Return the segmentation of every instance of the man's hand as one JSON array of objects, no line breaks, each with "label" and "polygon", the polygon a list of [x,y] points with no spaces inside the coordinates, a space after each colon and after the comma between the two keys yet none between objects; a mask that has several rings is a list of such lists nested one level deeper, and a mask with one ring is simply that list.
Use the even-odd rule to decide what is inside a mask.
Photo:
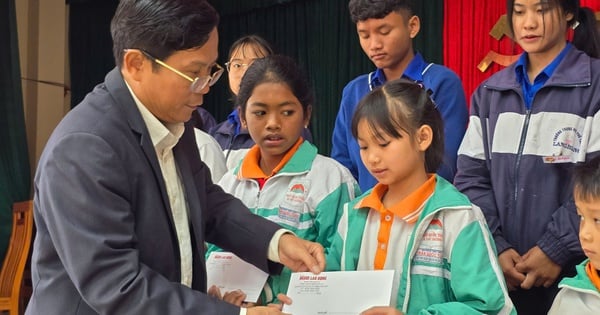
[{"label": "man's hand", "polygon": [[405,315],[400,311],[393,307],[372,307],[367,310],[362,312],[360,315]]},{"label": "man's hand", "polygon": [[280,262],[293,271],[296,272],[310,271],[316,274],[324,270],[325,264],[324,249],[320,244],[304,240],[288,233],[281,236],[278,246]]},{"label": "man's hand", "polygon": [[556,281],[562,269],[562,267],[551,260],[548,257],[537,245],[529,250],[526,254],[522,256],[522,261],[516,264],[515,268],[520,272],[526,274],[526,279],[521,284],[521,288],[526,289],[530,289],[533,287],[541,287],[539,286],[549,287]]},{"label": "man's hand", "polygon": [[520,287],[522,282],[524,281],[526,277],[524,273],[516,269],[515,266],[517,263],[521,262],[522,258],[514,249],[511,248],[504,251],[499,255],[498,260],[504,274],[505,280],[509,291],[513,291]]}]

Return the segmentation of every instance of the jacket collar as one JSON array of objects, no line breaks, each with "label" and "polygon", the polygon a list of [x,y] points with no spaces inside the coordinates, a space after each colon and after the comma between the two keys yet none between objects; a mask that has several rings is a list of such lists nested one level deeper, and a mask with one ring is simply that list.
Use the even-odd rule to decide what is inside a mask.
[{"label": "jacket collar", "polygon": [[[588,55],[574,47],[572,47],[567,53],[563,60],[556,68],[553,74],[543,86],[551,85],[566,86],[579,85],[586,86],[591,84],[591,59]],[[518,63],[514,63],[509,66],[488,79],[484,84],[487,88],[503,90],[508,89],[520,89],[520,84],[517,79],[515,69]]]},{"label": "jacket collar", "polygon": [[[423,74],[428,66],[421,54],[417,52],[412,59],[403,73],[401,77],[417,82],[423,82]],[[375,71],[369,74],[369,86],[371,90],[376,87],[383,85],[388,80],[385,76],[383,69],[377,68]]]}]

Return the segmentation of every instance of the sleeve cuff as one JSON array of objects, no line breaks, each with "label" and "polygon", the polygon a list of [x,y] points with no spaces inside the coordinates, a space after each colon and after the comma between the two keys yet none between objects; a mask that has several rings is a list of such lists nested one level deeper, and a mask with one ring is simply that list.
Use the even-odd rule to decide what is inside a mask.
[{"label": "sleeve cuff", "polygon": [[278,263],[280,263],[279,250],[279,242],[282,235],[287,233],[294,234],[290,231],[285,229],[280,229],[275,232],[269,244],[268,253],[268,254],[267,258],[271,261]]},{"label": "sleeve cuff", "polygon": [[498,255],[507,250],[511,248],[513,248],[514,247],[503,238],[504,237],[498,236],[494,236],[495,246],[496,244],[496,250]]},{"label": "sleeve cuff", "polygon": [[242,307],[241,309],[240,307],[240,311],[239,315],[246,315],[247,313],[247,308]]},{"label": "sleeve cuff", "polygon": [[547,231],[537,243],[540,248],[548,257],[550,260],[564,268],[568,264],[572,257],[570,253],[568,248],[561,243],[561,241],[552,234]]}]

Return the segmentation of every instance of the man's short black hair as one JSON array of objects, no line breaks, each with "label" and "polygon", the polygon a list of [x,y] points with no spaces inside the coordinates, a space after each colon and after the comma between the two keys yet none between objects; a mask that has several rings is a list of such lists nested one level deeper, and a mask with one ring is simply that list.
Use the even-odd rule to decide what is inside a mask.
[{"label": "man's short black hair", "polygon": [[379,19],[383,18],[392,12],[403,13],[407,14],[407,17],[413,16],[415,11],[412,0],[350,0],[348,7],[350,12],[351,20],[355,23],[369,19]]},{"label": "man's short black hair", "polygon": [[200,47],[206,43],[212,30],[218,25],[219,17],[216,11],[207,1],[173,0],[121,0],[111,23],[111,33],[113,41],[113,52],[117,66],[121,66],[125,49],[142,49],[158,59],[165,59],[177,51]]}]

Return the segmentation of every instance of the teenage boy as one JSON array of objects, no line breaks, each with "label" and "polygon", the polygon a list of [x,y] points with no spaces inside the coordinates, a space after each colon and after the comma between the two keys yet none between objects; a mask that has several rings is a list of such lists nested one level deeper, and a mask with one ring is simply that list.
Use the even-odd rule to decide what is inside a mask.
[{"label": "teenage boy", "polygon": [[[468,117],[468,111],[465,97],[461,82],[457,75],[444,66],[426,62],[419,53],[415,53],[412,42],[420,30],[420,19],[416,14],[411,0],[350,0],[349,9],[352,21],[356,24],[357,31],[362,49],[377,68],[375,71],[357,77],[345,86],[332,137],[333,144],[331,156],[349,169],[358,181],[362,191],[366,191],[374,186],[376,181],[362,163],[357,142],[353,139],[350,129],[351,119],[359,100],[371,90],[380,86],[387,81],[403,77],[423,84],[424,88],[432,92],[432,97],[444,120],[445,150],[444,159],[438,173],[452,183],[456,168],[457,151],[466,129]],[[399,163],[403,157],[398,157]]]}]

